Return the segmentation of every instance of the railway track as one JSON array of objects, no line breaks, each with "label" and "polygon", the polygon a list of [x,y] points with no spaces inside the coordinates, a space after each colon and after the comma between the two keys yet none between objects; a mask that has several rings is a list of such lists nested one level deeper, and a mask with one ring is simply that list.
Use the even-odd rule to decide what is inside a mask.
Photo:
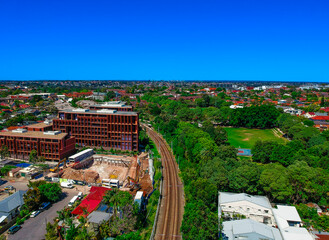
[{"label": "railway track", "polygon": [[161,156],[163,168],[163,195],[159,213],[155,237],[154,239],[159,240],[182,239],[180,232],[181,222],[182,222],[184,202],[183,195],[183,186],[181,181],[178,175],[178,167],[176,161],[165,140],[158,134],[149,127],[145,126],[146,129],[149,136],[156,145],[159,152]]}]

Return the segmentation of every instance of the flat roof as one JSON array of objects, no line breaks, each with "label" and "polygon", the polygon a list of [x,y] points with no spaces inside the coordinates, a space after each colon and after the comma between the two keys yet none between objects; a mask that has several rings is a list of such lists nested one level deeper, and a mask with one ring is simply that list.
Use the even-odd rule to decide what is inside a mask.
[{"label": "flat roof", "polygon": [[219,205],[233,202],[246,201],[251,202],[257,205],[265,207],[270,209],[272,208],[270,203],[267,197],[263,196],[254,195],[250,195],[245,193],[241,193],[223,192],[219,192]]},{"label": "flat roof", "polygon": [[90,106],[93,107],[117,107],[128,108],[132,108],[132,106],[130,105],[126,105],[122,103],[105,103],[103,104],[95,104]]},{"label": "flat roof", "polygon": [[36,131],[32,131],[20,132],[15,132],[9,131],[7,132],[0,132],[0,136],[6,136],[23,137],[37,138],[52,139],[62,139],[68,134],[66,133],[60,133],[56,135],[52,135],[44,134],[45,132]]},{"label": "flat roof", "polygon": [[90,110],[83,112],[84,111],[79,111],[72,109],[63,109],[65,110],[60,110],[59,113],[68,113],[85,114],[91,114],[108,115],[138,115],[138,113],[136,112],[117,111],[113,112],[109,112],[103,111],[105,112],[98,112],[101,110]]},{"label": "flat roof", "polygon": [[48,127],[54,125],[52,123],[48,124],[47,124],[43,122],[40,123],[32,124],[25,126],[28,128],[32,127],[33,128],[41,128]]}]

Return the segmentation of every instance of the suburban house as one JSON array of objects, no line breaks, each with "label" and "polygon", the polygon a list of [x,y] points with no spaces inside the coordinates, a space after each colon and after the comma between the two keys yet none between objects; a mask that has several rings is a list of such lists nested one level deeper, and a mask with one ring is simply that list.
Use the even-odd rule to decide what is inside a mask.
[{"label": "suburban house", "polygon": [[9,222],[19,214],[19,210],[22,205],[24,204],[23,197],[23,195],[27,192],[25,191],[20,190],[9,196],[0,202],[0,224],[8,223]]},{"label": "suburban house", "polygon": [[223,222],[223,229],[222,234],[223,240],[238,240],[236,239],[253,240],[257,239],[264,240],[282,240],[282,238],[279,230],[273,227],[255,221],[250,219],[243,219],[245,220],[241,220],[229,221]]},{"label": "suburban house", "polygon": [[293,206],[288,206],[278,205],[277,208],[273,208],[273,212],[276,222],[284,240],[314,240],[315,238],[308,232],[306,228],[303,228],[301,222],[302,222],[300,217],[295,207]]},{"label": "suburban house", "polygon": [[237,220],[245,218],[254,220],[258,222],[266,224],[270,226],[275,226],[275,220],[272,212],[272,208],[270,203],[267,197],[263,196],[255,196],[243,193],[219,192],[218,210],[219,218],[223,217],[226,220]]}]

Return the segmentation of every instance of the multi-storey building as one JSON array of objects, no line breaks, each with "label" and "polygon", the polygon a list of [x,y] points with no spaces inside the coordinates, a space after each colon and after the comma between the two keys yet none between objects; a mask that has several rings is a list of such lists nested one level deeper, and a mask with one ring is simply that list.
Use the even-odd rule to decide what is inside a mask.
[{"label": "multi-storey building", "polygon": [[117,149],[134,151],[138,151],[138,137],[139,133],[138,128],[139,124],[138,113],[134,112],[128,112],[105,109],[100,110],[78,109],[74,109],[72,110],[65,110],[59,111],[58,118],[53,120],[53,126],[54,130],[59,130],[68,134],[76,138],[76,142],[79,146],[102,147],[105,149]]},{"label": "multi-storey building", "polygon": [[8,147],[9,154],[15,158],[28,160],[31,151],[36,150],[38,156],[42,156],[48,160],[60,160],[67,157],[75,152],[75,138],[59,131],[29,131],[25,129],[20,128],[12,131],[4,132],[0,132],[0,147],[4,145]]},{"label": "multi-storey building", "polygon": [[121,101],[113,101],[111,102],[107,102],[103,104],[98,104],[90,106],[90,109],[93,110],[110,109],[120,111],[127,111],[131,112],[133,111],[133,107],[130,105],[126,105],[126,103]]}]

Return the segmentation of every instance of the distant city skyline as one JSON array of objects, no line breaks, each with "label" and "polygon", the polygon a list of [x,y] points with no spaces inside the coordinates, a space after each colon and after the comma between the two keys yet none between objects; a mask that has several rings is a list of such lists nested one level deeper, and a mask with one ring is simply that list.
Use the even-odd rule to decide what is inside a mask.
[{"label": "distant city skyline", "polygon": [[53,2],[37,0],[30,2],[15,0],[1,2],[0,13],[1,31],[0,46],[0,80],[150,80],[164,80],[253,81],[302,82],[329,82],[329,31],[329,2],[324,0],[314,2],[293,0],[269,2],[257,0],[251,1],[217,1],[213,0],[203,1],[105,1],[60,1]]}]

